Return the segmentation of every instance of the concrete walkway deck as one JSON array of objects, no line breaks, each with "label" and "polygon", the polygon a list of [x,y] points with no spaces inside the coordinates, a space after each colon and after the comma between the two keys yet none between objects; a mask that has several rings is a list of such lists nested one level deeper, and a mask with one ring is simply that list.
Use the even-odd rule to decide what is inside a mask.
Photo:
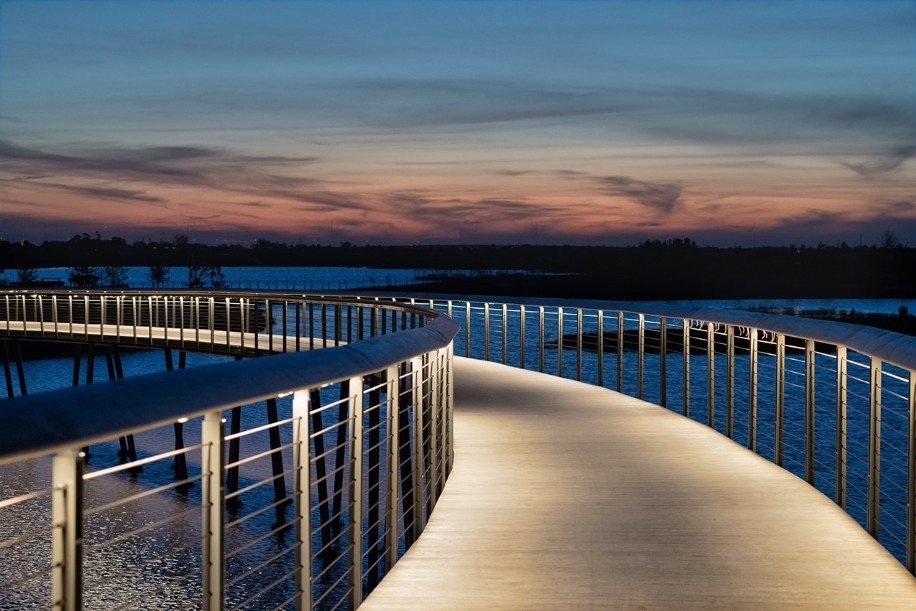
[{"label": "concrete walkway deck", "polygon": [[489,363],[458,358],[456,366],[456,464],[425,532],[362,606],[366,609],[712,609],[916,609],[916,580],[834,503],[799,479],[705,427],[662,408],[600,388]]}]

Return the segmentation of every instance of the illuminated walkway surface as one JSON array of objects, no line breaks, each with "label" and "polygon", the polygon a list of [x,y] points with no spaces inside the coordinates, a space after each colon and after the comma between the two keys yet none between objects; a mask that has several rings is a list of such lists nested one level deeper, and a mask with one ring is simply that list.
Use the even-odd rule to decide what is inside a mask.
[{"label": "illuminated walkway surface", "polygon": [[456,463],[443,494],[422,536],[367,599],[362,609],[472,609],[721,608],[726,609],[795,608],[916,609],[916,579],[831,501],[799,479],[704,426],[661,408],[600,388],[481,361],[456,359]]}]

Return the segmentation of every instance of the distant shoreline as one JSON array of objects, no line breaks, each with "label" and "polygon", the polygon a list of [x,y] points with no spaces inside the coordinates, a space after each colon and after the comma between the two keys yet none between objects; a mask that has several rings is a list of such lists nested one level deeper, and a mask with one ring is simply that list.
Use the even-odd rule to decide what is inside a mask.
[{"label": "distant shoreline", "polygon": [[806,299],[916,299],[916,279],[907,284],[901,275],[898,282],[886,278],[864,277],[857,282],[839,283],[823,277],[813,277],[809,282],[781,281],[777,273],[765,278],[737,275],[730,277],[703,277],[686,276],[682,278],[665,277],[660,278],[656,275],[622,278],[609,274],[576,274],[549,276],[518,274],[501,274],[486,276],[467,276],[446,278],[424,283],[387,287],[383,291],[391,293],[404,292],[557,298],[635,301],[714,300],[740,299],[771,300]]}]

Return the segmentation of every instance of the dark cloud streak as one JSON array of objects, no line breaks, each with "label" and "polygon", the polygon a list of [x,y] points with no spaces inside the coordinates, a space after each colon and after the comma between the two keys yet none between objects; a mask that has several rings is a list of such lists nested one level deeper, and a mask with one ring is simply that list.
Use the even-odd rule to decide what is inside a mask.
[{"label": "dark cloud streak", "polygon": [[682,188],[679,184],[637,180],[629,177],[621,176],[608,176],[601,179],[606,191],[610,195],[625,197],[638,203],[647,208],[669,215],[683,203],[681,199]]}]

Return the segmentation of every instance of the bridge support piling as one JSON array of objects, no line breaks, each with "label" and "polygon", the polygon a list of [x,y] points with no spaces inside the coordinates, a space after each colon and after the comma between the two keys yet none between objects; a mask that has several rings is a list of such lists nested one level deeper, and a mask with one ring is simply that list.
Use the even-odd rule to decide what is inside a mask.
[{"label": "bridge support piling", "polygon": [[0,358],[2,360],[8,397],[11,398],[14,396],[14,389],[12,379],[12,374],[10,364],[8,348],[8,342],[4,341],[0,343]]},{"label": "bridge support piling", "polygon": [[315,461],[318,501],[322,547],[326,547],[331,539],[329,501],[326,463],[325,454],[324,433],[320,432],[324,429],[321,413],[314,410],[321,406],[320,389],[313,389],[308,392],[311,408],[311,428],[316,434],[313,440]]},{"label": "bridge support piling", "polygon": [[[276,426],[272,426],[269,430],[269,439],[271,451],[271,459],[275,502],[276,526],[285,523],[285,508],[287,503],[281,502],[287,498],[281,449],[280,432]],[[267,419],[269,425],[274,425],[279,421],[276,398],[266,400]]]},{"label": "bridge support piling", "polygon": [[[183,454],[177,454],[174,460],[173,466],[175,473],[175,479],[180,480],[187,480],[187,475],[186,456]],[[183,428],[183,422],[179,421],[173,424],[175,439],[175,450],[179,450],[184,449]],[[173,362],[171,348],[165,348],[164,353],[165,363],[167,371],[172,371],[174,367]],[[181,351],[179,354],[179,368],[184,368],[185,364],[185,352]],[[178,489],[185,493],[191,485],[189,484]]]},{"label": "bridge support piling", "polygon": [[15,339],[11,341],[13,356],[15,361],[21,396],[25,396],[28,394],[21,350],[19,342]]}]

